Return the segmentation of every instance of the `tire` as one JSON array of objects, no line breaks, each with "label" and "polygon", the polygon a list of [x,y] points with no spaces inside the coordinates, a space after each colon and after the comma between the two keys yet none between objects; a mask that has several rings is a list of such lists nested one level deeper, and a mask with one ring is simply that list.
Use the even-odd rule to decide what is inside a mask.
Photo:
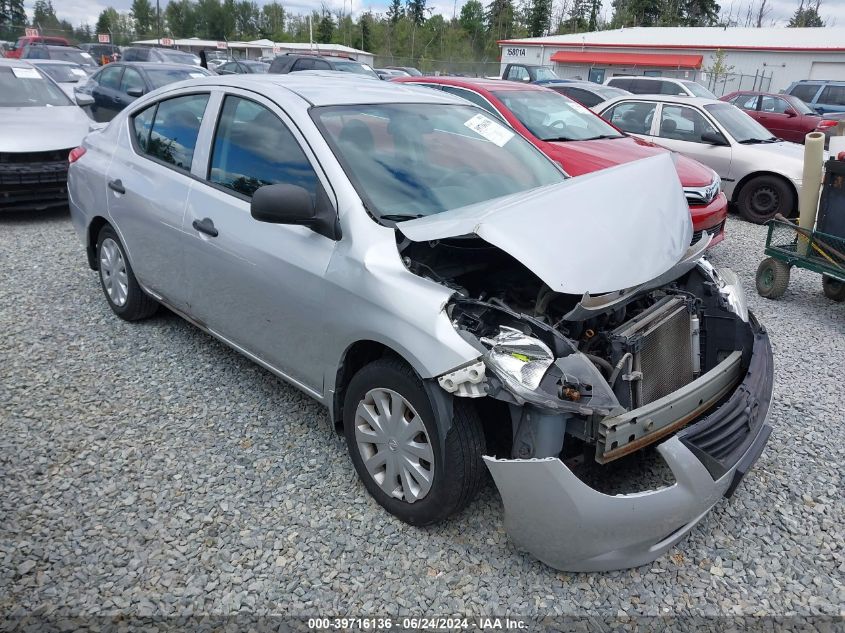
[{"label": "tire", "polygon": [[758,294],[765,298],[772,299],[776,299],[782,296],[788,287],[790,276],[790,267],[786,264],[776,259],[770,257],[762,261],[758,267],[755,280]]},{"label": "tire", "polygon": [[[409,366],[398,358],[386,357],[374,361],[358,371],[347,386],[344,402],[344,433],[352,462],[367,490],[382,507],[401,520],[415,526],[430,525],[444,520],[470,503],[480,489],[486,470],[481,457],[485,450],[484,433],[478,416],[473,406],[459,398],[454,399],[452,424],[442,445],[439,436],[439,422],[421,380]],[[398,468],[390,481],[390,463],[402,462],[405,457],[416,461],[418,479],[411,476],[411,468]],[[385,404],[390,412],[400,405],[404,412],[398,427],[390,427],[389,415],[384,415]],[[375,418],[381,418],[386,432],[380,435],[370,423]],[[425,430],[415,434],[409,442],[402,440],[402,431],[413,432],[414,428]],[[385,462],[370,473],[364,460],[372,460],[371,464]],[[412,441],[415,445],[415,454],[410,453],[404,449]],[[431,480],[426,490],[425,475]],[[434,458],[430,462],[421,455]],[[369,443],[366,439],[381,440]]]},{"label": "tire", "polygon": [[114,229],[109,225],[105,225],[99,232],[96,249],[98,274],[105,298],[113,312],[123,320],[134,321],[149,317],[157,311],[159,304],[142,290],[135,277],[124,248]]},{"label": "tire", "polygon": [[761,224],[773,218],[779,213],[786,217],[792,216],[795,210],[795,195],[789,184],[780,177],[764,175],[752,178],[744,184],[737,197],[738,209],[741,216],[750,222]]},{"label": "tire", "polygon": [[845,283],[844,283],[826,275],[822,275],[822,283],[824,295],[828,298],[834,301],[839,302],[845,301]]}]

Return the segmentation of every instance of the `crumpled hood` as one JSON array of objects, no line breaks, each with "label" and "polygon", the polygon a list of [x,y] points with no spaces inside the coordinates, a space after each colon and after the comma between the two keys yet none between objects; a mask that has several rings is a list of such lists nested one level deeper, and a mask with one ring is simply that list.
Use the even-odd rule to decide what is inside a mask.
[{"label": "crumpled hood", "polygon": [[81,144],[82,139],[90,132],[92,121],[80,107],[74,106],[0,108],[0,123],[2,130],[0,137],[0,152],[34,152],[73,148]]},{"label": "crumpled hood", "polygon": [[649,281],[673,267],[684,255],[692,238],[692,226],[688,207],[670,153],[655,156],[570,179],[558,184],[401,223],[398,228],[410,239],[418,242],[474,234],[516,258],[555,291],[577,295],[604,293],[631,287]]}]

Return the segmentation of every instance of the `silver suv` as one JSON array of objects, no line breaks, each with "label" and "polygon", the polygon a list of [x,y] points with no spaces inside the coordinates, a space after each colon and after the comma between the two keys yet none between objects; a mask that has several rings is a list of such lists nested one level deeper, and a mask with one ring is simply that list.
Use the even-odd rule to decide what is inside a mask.
[{"label": "silver suv", "polygon": [[[771,429],[765,424],[772,388],[772,357],[767,335],[747,309],[739,282],[731,271],[717,271],[701,258],[710,236],[689,247],[692,231],[687,204],[668,153],[570,180],[530,143],[474,105],[444,93],[327,73],[212,77],[168,85],[139,99],[71,154],[69,191],[72,218],[110,307],[123,320],[149,318],[161,303],[324,404],[346,439],[352,462],[369,493],[388,511],[414,526],[441,521],[470,503],[489,469],[503,497],[505,524],[514,541],[554,567],[571,570],[613,569],[650,562],[683,537],[722,496],[730,495],[762,450]],[[606,465],[655,443],[676,482],[655,490],[638,481],[618,481],[633,493],[610,496],[590,487],[567,465],[569,457],[590,454],[589,470],[606,471]],[[648,182],[649,195],[631,195]]]}]

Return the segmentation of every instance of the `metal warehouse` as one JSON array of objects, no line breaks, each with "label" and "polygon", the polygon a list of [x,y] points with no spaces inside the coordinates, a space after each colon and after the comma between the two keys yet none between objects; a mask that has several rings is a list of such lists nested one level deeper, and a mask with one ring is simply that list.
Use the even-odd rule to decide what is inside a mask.
[{"label": "metal warehouse", "polygon": [[[798,28],[637,27],[594,32],[500,41],[502,70],[506,64],[516,62],[549,66],[562,78],[579,78],[600,83],[613,76],[624,75],[666,76],[696,80],[720,94],[742,89],[780,91],[799,79],[845,80],[845,28]],[[716,59],[723,50],[721,65]]]}]

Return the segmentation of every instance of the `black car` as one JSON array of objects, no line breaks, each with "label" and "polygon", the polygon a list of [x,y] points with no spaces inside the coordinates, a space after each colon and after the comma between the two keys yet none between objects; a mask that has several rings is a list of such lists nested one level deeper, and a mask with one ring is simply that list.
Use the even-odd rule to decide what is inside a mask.
[{"label": "black car", "polygon": [[279,74],[309,70],[327,70],[352,73],[370,77],[374,79],[380,79],[374,70],[369,66],[350,58],[307,54],[288,53],[277,57],[272,61],[268,72]]},{"label": "black car", "polygon": [[94,104],[87,109],[95,121],[108,122],[121,110],[145,93],[168,84],[192,78],[213,74],[205,68],[174,64],[125,62],[109,63],[91,77],[86,85],[76,89],[77,92],[89,94],[94,98]]},{"label": "black car", "polygon": [[148,47],[128,47],[123,50],[122,57],[122,61],[129,62],[146,62],[193,65],[199,66],[201,60],[198,56],[191,53],[170,48]]},{"label": "black car", "polygon": [[21,54],[21,59],[48,59],[73,62],[83,67],[87,72],[92,73],[96,70],[97,64],[93,57],[88,53],[76,47],[68,46],[47,45],[38,43],[33,44],[25,44]]},{"label": "black car", "polygon": [[609,99],[630,94],[628,91],[621,88],[612,87],[585,81],[569,81],[565,83],[555,83],[541,84],[545,87],[551,89],[576,101],[589,108],[591,108]]},{"label": "black car", "polygon": [[218,75],[236,74],[256,74],[267,73],[271,64],[255,60],[233,60],[220,65],[215,70]]},{"label": "black car", "polygon": [[80,49],[90,54],[98,65],[103,65],[103,61],[107,59],[106,63],[121,60],[120,48],[112,44],[90,43],[84,43],[79,45]]}]

